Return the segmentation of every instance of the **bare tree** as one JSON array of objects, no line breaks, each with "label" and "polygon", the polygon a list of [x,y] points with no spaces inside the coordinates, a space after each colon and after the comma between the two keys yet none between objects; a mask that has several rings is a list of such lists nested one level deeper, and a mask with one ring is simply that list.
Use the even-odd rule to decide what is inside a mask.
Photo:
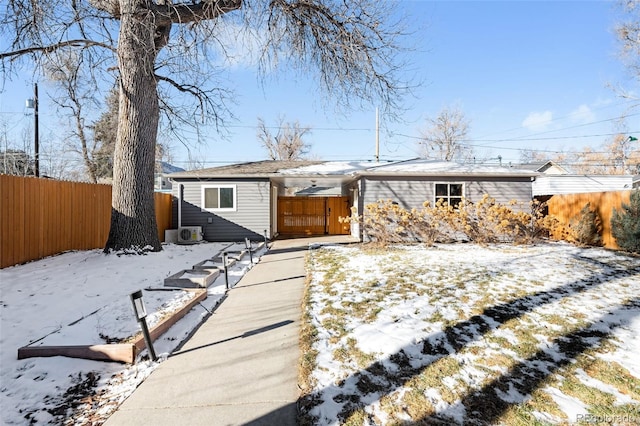
[{"label": "bare tree", "polygon": [[88,78],[83,75],[84,69],[81,56],[77,56],[75,51],[69,50],[52,51],[51,59],[45,65],[47,75],[62,92],[51,100],[63,111],[67,111],[72,124],[71,138],[66,138],[68,149],[80,155],[83,161],[88,178],[92,183],[97,183],[98,177],[95,155],[97,150],[97,145],[85,123],[88,114],[87,110],[95,110],[98,106],[92,85],[87,83]]},{"label": "bare tree", "polygon": [[422,140],[418,143],[421,147],[421,153],[424,158],[429,158],[447,161],[458,160],[469,160],[473,158],[473,152],[472,148],[463,142],[467,135],[469,128],[469,122],[465,117],[462,111],[456,107],[444,107],[435,118],[429,118],[427,121],[428,125],[421,135]]},{"label": "bare tree", "polygon": [[22,176],[35,176],[35,162],[33,156],[33,147],[32,130],[28,128],[22,129],[20,141],[14,137],[10,137],[7,130],[7,122],[1,122],[2,132],[0,135],[0,174],[4,174]]},{"label": "bare tree", "polygon": [[[74,51],[82,61],[98,91],[100,78],[107,78],[111,71],[119,86],[119,117],[114,162],[111,228],[104,251],[132,248],[161,250],[154,213],[153,180],[156,141],[162,106],[171,127],[194,122],[194,117],[220,125],[225,116],[230,92],[216,80],[219,60],[230,41],[221,36],[221,28],[240,27],[258,48],[261,70],[273,70],[283,63],[316,78],[328,97],[349,108],[355,100],[383,105],[389,109],[395,107],[406,85],[397,80],[397,72],[401,67],[397,55],[402,29],[390,18],[398,15],[397,5],[393,2],[373,0],[194,0],[173,2],[165,0],[6,0],[0,15],[0,26],[12,49],[0,55],[8,75],[26,61],[34,61],[38,66],[55,59],[54,51]],[[193,97],[196,106],[184,104],[185,94]]]},{"label": "bare tree", "polygon": [[549,155],[545,152],[541,152],[531,149],[524,149],[520,151],[520,161],[522,164],[542,162],[550,161],[551,159]]},{"label": "bare tree", "polygon": [[586,147],[582,150],[574,154],[573,165],[573,170],[578,173],[585,174],[636,174],[640,168],[640,149],[638,140],[623,133],[619,133],[595,150],[590,147]]},{"label": "bare tree", "polygon": [[271,129],[267,126],[262,118],[258,118],[258,125],[257,136],[262,145],[267,151],[268,155],[271,160],[301,160],[310,152],[311,146],[303,141],[304,137],[311,133],[311,128],[301,126],[299,121],[291,122],[286,122],[284,116],[280,116],[276,128],[276,132],[272,133]]},{"label": "bare tree", "polygon": [[32,176],[35,174],[34,167],[35,162],[29,154],[23,150],[11,149],[0,150],[0,174],[23,176]]},{"label": "bare tree", "polygon": [[[640,0],[620,0],[620,4],[627,18],[616,26],[616,33],[620,46],[620,58],[629,71],[632,77],[635,81],[640,82]],[[622,96],[633,99],[638,100],[638,94],[623,89]]]}]

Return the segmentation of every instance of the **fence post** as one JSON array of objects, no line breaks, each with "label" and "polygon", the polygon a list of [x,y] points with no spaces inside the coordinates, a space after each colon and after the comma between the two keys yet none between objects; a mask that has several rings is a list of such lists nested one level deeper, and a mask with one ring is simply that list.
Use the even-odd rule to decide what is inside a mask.
[{"label": "fence post", "polygon": [[226,251],[222,253],[222,257],[224,270],[225,278],[225,288],[228,289],[229,289],[228,271],[227,262],[227,253]]},{"label": "fence post", "polygon": [[250,258],[250,263],[253,264],[252,253],[251,243],[249,239],[247,238],[245,238],[245,245],[249,252]]}]

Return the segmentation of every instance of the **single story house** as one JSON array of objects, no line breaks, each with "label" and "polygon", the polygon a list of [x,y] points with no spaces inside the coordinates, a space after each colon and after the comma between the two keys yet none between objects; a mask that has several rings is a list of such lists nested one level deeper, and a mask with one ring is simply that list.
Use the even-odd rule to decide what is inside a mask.
[{"label": "single story house", "polygon": [[629,190],[633,188],[633,176],[629,175],[593,175],[563,174],[561,175],[543,175],[538,177],[533,184],[533,195],[536,197],[542,197],[555,195],[584,193],[605,192]]},{"label": "single story house", "polygon": [[173,194],[177,200],[174,217],[174,227],[202,227],[204,239],[210,241],[235,241],[247,238],[272,238],[278,235],[306,235],[349,234],[361,238],[359,227],[340,222],[337,218],[350,216],[352,206],[361,215],[366,204],[389,199],[406,208],[420,208],[426,200],[435,203],[439,198],[454,204],[464,198],[473,202],[478,201],[486,193],[502,204],[514,200],[527,204],[533,198],[532,183],[540,173],[531,170],[417,159],[403,161],[387,162],[261,161],[174,173],[169,176],[173,183]]}]

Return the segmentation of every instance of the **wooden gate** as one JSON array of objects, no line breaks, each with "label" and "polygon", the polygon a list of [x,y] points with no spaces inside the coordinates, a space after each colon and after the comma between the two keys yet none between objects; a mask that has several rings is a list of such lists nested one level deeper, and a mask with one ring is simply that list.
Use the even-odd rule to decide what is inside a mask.
[{"label": "wooden gate", "polygon": [[339,217],[345,217],[350,214],[349,203],[349,197],[278,197],[278,232],[283,235],[334,235],[349,234],[350,230],[349,223],[339,223]]}]

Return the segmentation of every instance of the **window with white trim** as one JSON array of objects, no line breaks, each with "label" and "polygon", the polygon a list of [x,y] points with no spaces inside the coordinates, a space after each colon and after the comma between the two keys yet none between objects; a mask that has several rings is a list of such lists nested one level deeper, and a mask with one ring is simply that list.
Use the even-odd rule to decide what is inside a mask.
[{"label": "window with white trim", "polygon": [[440,200],[456,208],[462,201],[464,192],[463,190],[464,188],[462,183],[435,183],[435,201],[436,203]]},{"label": "window with white trim", "polygon": [[202,209],[210,211],[235,211],[237,207],[236,200],[236,185],[202,185]]}]

